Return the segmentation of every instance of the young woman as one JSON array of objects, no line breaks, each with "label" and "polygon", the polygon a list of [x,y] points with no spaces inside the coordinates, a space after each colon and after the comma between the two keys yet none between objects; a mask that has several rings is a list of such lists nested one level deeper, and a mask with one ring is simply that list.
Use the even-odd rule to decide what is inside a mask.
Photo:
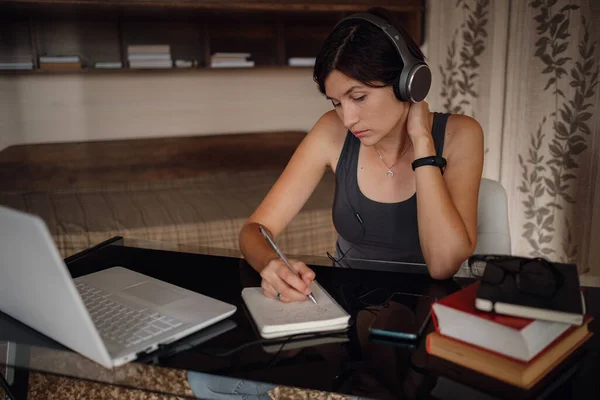
[{"label": "young woman", "polygon": [[[320,118],[301,143],[282,174],[266,197],[242,228],[239,239],[241,249],[248,262],[260,273],[265,296],[289,302],[306,300],[310,283],[315,277],[314,272],[299,260],[290,261],[299,274],[299,278],[288,269],[269,246],[259,231],[260,224],[276,236],[281,232],[304,205],[328,167],[336,174],[336,189],[333,210],[333,221],[338,232],[337,257],[424,262],[432,279],[446,279],[456,273],[461,263],[471,255],[476,246],[477,202],[483,162],[483,138],[481,126],[469,116],[431,113],[426,102],[401,101],[393,89],[404,67],[399,51],[384,31],[373,23],[358,19],[348,19],[337,25],[327,39],[316,59],[314,78],[320,90],[332,104],[333,109]],[[423,55],[417,45],[387,10],[377,8],[368,11],[393,25],[399,32],[412,56],[423,61]],[[437,155],[447,160],[445,168],[435,165],[415,165],[414,160],[430,159]]]}]

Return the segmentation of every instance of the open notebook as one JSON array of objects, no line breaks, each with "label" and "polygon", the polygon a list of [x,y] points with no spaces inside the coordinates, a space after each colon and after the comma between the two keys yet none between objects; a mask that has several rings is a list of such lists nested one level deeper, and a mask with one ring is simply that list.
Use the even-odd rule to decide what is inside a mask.
[{"label": "open notebook", "polygon": [[311,289],[319,305],[308,301],[286,304],[274,299],[267,298],[263,294],[263,289],[259,287],[246,288],[242,290],[242,297],[262,337],[268,339],[304,333],[323,332],[348,328],[349,314],[334,301],[331,297],[317,282],[312,282]]}]

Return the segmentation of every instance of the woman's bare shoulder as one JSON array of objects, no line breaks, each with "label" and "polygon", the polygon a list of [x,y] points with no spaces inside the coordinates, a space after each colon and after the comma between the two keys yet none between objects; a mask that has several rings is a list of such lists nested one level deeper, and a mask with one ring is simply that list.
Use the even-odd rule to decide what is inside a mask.
[{"label": "woman's bare shoulder", "polygon": [[450,154],[457,153],[462,153],[465,151],[476,151],[483,150],[483,131],[481,126],[477,120],[469,116],[458,114],[451,114],[446,125],[444,152]]},{"label": "woman's bare shoulder", "polygon": [[318,145],[322,149],[326,149],[327,157],[329,161],[330,167],[334,170],[345,140],[347,132],[347,128],[345,127],[335,111],[336,110],[331,110],[322,115],[307,135],[307,140],[311,141],[314,145]]},{"label": "woman's bare shoulder", "polygon": [[342,122],[335,111],[336,110],[331,110],[324,113],[319,119],[311,130],[312,131],[317,131],[323,134],[323,136],[330,137],[344,136],[347,131]]}]

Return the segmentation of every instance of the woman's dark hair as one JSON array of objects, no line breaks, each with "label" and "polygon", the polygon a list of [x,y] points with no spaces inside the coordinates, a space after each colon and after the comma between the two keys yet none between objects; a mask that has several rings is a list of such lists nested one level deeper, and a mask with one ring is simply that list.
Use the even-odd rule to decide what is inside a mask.
[{"label": "woman's dark hair", "polygon": [[[314,81],[318,84],[321,93],[325,94],[325,80],[334,69],[366,85],[373,87],[381,87],[394,85],[403,67],[403,62],[394,45],[381,29],[367,21],[355,19],[340,24],[333,30],[325,41],[316,58],[313,76]],[[412,55],[423,61],[425,57],[414,40],[403,28],[393,13],[383,8],[375,7],[367,11],[389,22],[399,31]]]}]

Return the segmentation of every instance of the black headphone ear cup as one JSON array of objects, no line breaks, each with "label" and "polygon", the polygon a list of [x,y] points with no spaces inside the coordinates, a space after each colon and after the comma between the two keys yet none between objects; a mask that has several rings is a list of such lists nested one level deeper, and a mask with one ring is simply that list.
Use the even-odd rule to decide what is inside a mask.
[{"label": "black headphone ear cup", "polygon": [[428,93],[431,85],[431,74],[428,66],[423,63],[419,63],[412,67],[408,73],[402,73],[396,80],[393,86],[394,93],[397,99],[403,102],[419,102],[424,100]]},{"label": "black headphone ear cup", "polygon": [[[407,77],[405,89],[406,94],[406,98],[413,102],[420,102],[424,100],[430,90],[432,77],[431,72],[427,64],[423,63],[419,63],[412,68]],[[400,93],[404,92],[400,89]]]}]

